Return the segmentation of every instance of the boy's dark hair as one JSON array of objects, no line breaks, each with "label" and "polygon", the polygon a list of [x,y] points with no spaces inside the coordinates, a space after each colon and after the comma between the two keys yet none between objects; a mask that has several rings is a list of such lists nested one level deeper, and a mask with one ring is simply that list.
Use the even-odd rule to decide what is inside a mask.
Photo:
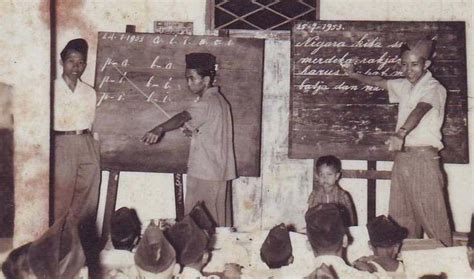
[{"label": "boy's dark hair", "polygon": [[307,234],[308,239],[313,249],[318,252],[337,251],[342,245],[343,237],[347,232],[347,228],[344,224],[338,206],[332,203],[328,203],[326,204],[319,204],[318,206],[308,209],[305,215]]},{"label": "boy's dark hair", "polygon": [[216,72],[215,70],[211,70],[207,69],[198,68],[194,70],[202,77],[208,76],[210,79],[210,84],[212,85],[214,82],[216,74]]},{"label": "boy's dark hair", "polygon": [[341,167],[341,162],[337,157],[330,155],[326,156],[319,157],[316,163],[316,169],[319,169],[321,166],[326,165],[326,166],[334,168],[334,169],[337,173],[341,172],[342,166]]},{"label": "boy's dark hair", "polygon": [[110,226],[111,234],[111,238],[113,245],[115,249],[126,250],[131,251],[135,246],[140,237],[141,231],[141,223],[139,219],[135,210],[126,207],[122,207],[114,212],[111,217],[111,222]]},{"label": "boy's dark hair", "polygon": [[216,74],[216,57],[210,53],[190,53],[185,56],[186,68],[191,69],[195,69],[198,74],[202,77],[206,76],[210,77],[210,84],[213,84]]},{"label": "boy's dark hair", "polygon": [[14,279],[21,278],[21,272],[25,272],[31,274],[33,274],[28,262],[28,250],[32,243],[30,242],[17,248],[10,252],[10,253],[5,261],[2,265],[2,271],[6,279]]},{"label": "boy's dark hair", "polygon": [[84,56],[84,60],[87,60],[88,46],[87,42],[83,39],[81,38],[77,38],[79,39],[74,39],[68,42],[67,44],[61,52],[60,55],[62,61],[65,61],[67,56],[71,51],[75,51],[80,53]]},{"label": "boy's dark hair", "polygon": [[407,229],[400,226],[396,222],[389,218],[383,215],[380,215],[373,219],[368,222],[367,227],[371,244],[375,247],[391,247],[402,242],[407,236]]}]

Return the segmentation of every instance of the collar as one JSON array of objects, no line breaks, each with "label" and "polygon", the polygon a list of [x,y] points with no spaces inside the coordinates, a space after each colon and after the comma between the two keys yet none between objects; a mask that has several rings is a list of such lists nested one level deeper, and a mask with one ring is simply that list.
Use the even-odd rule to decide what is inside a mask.
[{"label": "collar", "polygon": [[341,265],[347,265],[343,259],[341,257],[333,255],[320,255],[315,258],[315,265],[319,267],[321,265],[324,263],[332,265],[340,266]]},{"label": "collar", "polygon": [[61,77],[57,79],[63,88],[68,92],[72,94],[78,90],[78,87],[82,86],[82,82],[79,78],[77,81],[77,83],[74,91],[71,90],[67,84],[62,76]]},{"label": "collar", "polygon": [[421,86],[425,83],[432,78],[432,74],[428,69],[426,72],[415,85],[412,85],[412,89],[416,88],[417,87]]}]

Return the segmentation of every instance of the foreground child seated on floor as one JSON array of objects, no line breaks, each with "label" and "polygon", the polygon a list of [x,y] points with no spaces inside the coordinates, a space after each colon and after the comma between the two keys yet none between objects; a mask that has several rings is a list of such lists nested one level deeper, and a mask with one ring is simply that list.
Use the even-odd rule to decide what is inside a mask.
[{"label": "foreground child seated on floor", "polygon": [[401,273],[404,269],[402,263],[397,260],[397,256],[399,252],[403,239],[405,239],[407,235],[407,230],[401,227],[393,221],[383,215],[381,215],[370,221],[367,225],[370,240],[369,245],[372,249],[375,255],[368,257],[363,257],[354,262],[354,266],[359,269],[371,272],[385,272],[383,271]]},{"label": "foreground child seated on floor", "polygon": [[[335,204],[330,203],[328,204],[321,204],[308,210],[305,215],[307,236],[316,258],[315,270],[324,264],[328,266],[332,266],[338,278],[374,278],[374,275],[368,272],[360,271],[346,264],[342,256],[348,244],[347,228],[344,224],[341,215],[339,207]],[[306,278],[316,278],[316,270]]]}]

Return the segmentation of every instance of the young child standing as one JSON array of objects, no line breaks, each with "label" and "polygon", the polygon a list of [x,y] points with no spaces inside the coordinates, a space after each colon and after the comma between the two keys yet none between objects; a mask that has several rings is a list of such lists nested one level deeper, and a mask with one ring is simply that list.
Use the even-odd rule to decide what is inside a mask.
[{"label": "young child standing", "polygon": [[337,157],[329,155],[330,156],[323,156],[318,159],[316,163],[316,173],[315,175],[318,183],[311,193],[308,199],[308,207],[311,208],[324,203],[333,203],[338,205],[343,211],[345,216],[343,216],[345,224],[348,226],[356,225],[357,223],[354,205],[349,194],[338,185],[338,181],[341,175],[341,162]]},{"label": "young child standing", "polygon": [[446,90],[432,75],[429,69],[434,51],[434,40],[422,39],[414,42],[405,43],[401,48],[401,70],[406,78],[387,80],[379,76],[367,76],[354,72],[354,65],[343,65],[345,70],[349,77],[370,85],[379,87],[388,91],[390,103],[399,103],[399,108],[395,134],[388,139],[390,151],[402,151],[396,153],[392,172],[389,208],[389,214],[398,224],[408,229],[408,238],[420,238],[423,230],[431,238],[436,238],[448,246],[452,246],[452,235],[448,219],[446,203],[443,192],[444,180],[440,165],[438,152],[443,148],[441,129],[445,114]]},{"label": "young child standing", "polygon": [[192,128],[192,133],[189,156],[187,166],[187,177],[185,203],[185,214],[188,214],[197,202],[203,201],[213,218],[219,226],[231,226],[231,202],[230,198],[231,180],[236,178],[236,168],[233,143],[232,118],[229,104],[219,92],[218,88],[213,85],[216,72],[216,57],[208,53],[191,53],[186,56],[186,70],[185,75],[189,90],[198,97],[196,101],[186,110],[177,114],[167,121],[157,126],[145,134],[141,140],[147,144],[156,144],[165,132],[177,129],[185,124]]}]

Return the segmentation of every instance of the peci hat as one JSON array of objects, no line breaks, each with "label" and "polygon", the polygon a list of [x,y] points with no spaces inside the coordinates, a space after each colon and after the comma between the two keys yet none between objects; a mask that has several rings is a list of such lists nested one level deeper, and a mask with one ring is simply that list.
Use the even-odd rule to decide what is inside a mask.
[{"label": "peci hat", "polygon": [[33,273],[39,278],[73,278],[85,264],[86,260],[80,239],[76,222],[70,214],[59,219],[38,239],[32,242],[28,250],[28,262]]},{"label": "peci hat", "polygon": [[191,69],[215,70],[216,61],[216,57],[213,55],[209,53],[190,53],[185,56],[186,68]]},{"label": "peci hat", "polygon": [[60,55],[62,60],[64,61],[69,50],[70,51],[76,51],[80,53],[84,56],[84,60],[87,60],[88,49],[88,45],[86,41],[85,40],[81,38],[77,38],[69,41],[61,52]]},{"label": "peci hat", "polygon": [[329,203],[325,204],[320,204],[315,207],[309,208],[305,215],[307,235],[310,243],[313,248],[327,248],[332,247],[340,243],[347,232],[347,228],[344,224],[339,207],[333,203]]},{"label": "peci hat", "polygon": [[176,257],[176,253],[174,249],[168,241],[159,227],[152,220],[144,232],[143,236],[138,245],[134,257],[135,262],[138,267],[148,272],[157,273],[161,272],[169,268],[173,264],[175,263]]},{"label": "peci hat", "polygon": [[216,224],[206,207],[203,201],[200,201],[196,203],[196,204],[189,213],[189,215],[194,221],[198,227],[207,232],[209,236],[213,235],[215,232]]},{"label": "peci hat", "polygon": [[283,222],[281,224],[274,227],[270,230],[260,250],[260,256],[263,262],[265,262],[269,268],[280,268],[281,266],[285,266],[289,264],[289,260],[292,255],[292,247],[288,229]]},{"label": "peci hat", "polygon": [[139,220],[135,210],[126,207],[122,207],[114,212],[111,217],[110,226],[110,231],[112,243],[115,249],[127,250],[131,251],[136,244],[137,240],[140,236],[141,230],[141,224]]},{"label": "peci hat", "polygon": [[200,259],[208,249],[209,239],[203,230],[199,228],[191,217],[187,215],[179,222],[166,231],[168,239],[176,251],[177,262],[184,266],[194,263],[200,260]]},{"label": "peci hat", "polygon": [[436,40],[435,41],[436,37],[430,38],[431,37],[427,37],[423,39],[413,40],[408,40],[402,44],[401,48],[401,52],[409,51],[416,54],[418,56],[422,57],[426,59],[430,59],[434,56]]},{"label": "peci hat", "polygon": [[384,215],[381,215],[368,222],[367,227],[371,244],[376,247],[389,247],[402,242],[407,236],[407,229],[400,226],[392,220]]}]

